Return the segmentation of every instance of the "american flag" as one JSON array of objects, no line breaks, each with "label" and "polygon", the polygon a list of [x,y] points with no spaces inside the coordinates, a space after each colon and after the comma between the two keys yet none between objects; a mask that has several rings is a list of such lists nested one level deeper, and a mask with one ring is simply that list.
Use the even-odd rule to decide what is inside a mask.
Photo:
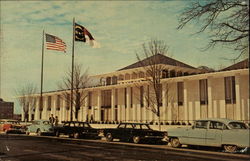
[{"label": "american flag", "polygon": [[65,42],[64,42],[59,38],[55,36],[48,34],[46,34],[46,49],[51,50],[63,51],[66,52],[66,46]]}]

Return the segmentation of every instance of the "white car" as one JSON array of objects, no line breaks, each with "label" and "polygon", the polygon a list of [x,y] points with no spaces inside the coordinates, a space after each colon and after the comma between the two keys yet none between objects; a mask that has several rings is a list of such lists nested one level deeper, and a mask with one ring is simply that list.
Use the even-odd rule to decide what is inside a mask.
[{"label": "white car", "polygon": [[177,128],[168,130],[168,140],[172,147],[180,147],[182,144],[187,145],[197,145],[206,146],[223,147],[226,152],[235,152],[237,149],[248,148],[250,147],[249,143],[250,130],[248,126],[242,122],[234,120],[226,119],[203,119],[195,121],[193,126],[191,127]]},{"label": "white car", "polygon": [[54,129],[52,125],[50,124],[48,120],[34,120],[31,125],[27,126],[26,133],[28,136],[31,133],[35,133],[40,136],[43,134],[47,134],[52,135],[54,134]]}]

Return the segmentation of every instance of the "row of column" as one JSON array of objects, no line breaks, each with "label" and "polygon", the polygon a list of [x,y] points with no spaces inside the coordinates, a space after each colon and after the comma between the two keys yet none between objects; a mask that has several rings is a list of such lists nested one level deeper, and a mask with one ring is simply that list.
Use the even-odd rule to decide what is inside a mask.
[{"label": "row of column", "polygon": [[[226,107],[225,100],[221,99],[214,98],[213,93],[220,92],[222,96],[225,91],[218,91],[218,89],[213,88],[213,83],[217,83],[221,82],[221,89],[225,89],[223,84],[224,80],[222,76],[217,80],[213,82],[213,77],[207,77],[208,83],[208,104],[206,105],[200,105],[200,101],[198,97],[194,100],[190,101],[188,98],[190,92],[199,92],[199,80],[184,80],[184,87],[183,91],[184,95],[184,99],[183,106],[178,106],[177,99],[177,95],[176,82],[172,82],[172,86],[171,90],[165,82],[162,86],[162,101],[161,114],[160,119],[163,121],[172,121],[174,117],[173,114],[173,110],[176,108],[183,108],[183,118],[180,118],[180,114],[177,114],[179,118],[176,119],[181,120],[185,120],[183,121],[193,120],[201,118],[201,111],[203,106],[207,106],[207,112],[207,118],[215,117],[226,118]],[[111,120],[114,121],[116,120],[116,107],[117,109],[117,121],[136,121],[141,122],[157,120],[157,118],[154,113],[144,107],[141,107],[140,101],[135,99],[135,94],[139,92],[132,91],[133,103],[131,108],[131,87],[127,87],[126,98],[126,103],[127,107],[125,107],[124,88],[116,89],[112,89],[111,100]],[[240,86],[241,78],[239,74],[235,76],[235,90],[236,94],[235,115],[234,119],[241,120],[249,119],[249,115],[245,114],[246,110],[245,105],[249,105],[249,101],[241,99],[241,93],[242,87]],[[91,108],[91,110],[88,109],[88,99],[86,99],[85,104],[79,111],[79,115],[78,120],[82,121],[86,121],[88,116],[92,115],[95,121],[101,121],[101,90],[98,90],[96,96],[97,101],[97,105]],[[50,116],[52,114],[59,117],[59,121],[66,120],[70,120],[70,110],[66,110],[65,105],[65,101],[62,101],[62,107],[58,112],[56,109],[56,99],[52,99],[52,106],[51,111],[47,111],[48,104],[45,100],[44,107],[42,114],[42,119],[48,119]],[[36,108],[35,113],[35,119],[40,119],[40,113],[39,108]],[[31,109],[30,111],[29,120],[31,120],[31,114],[34,113]],[[144,105],[148,104],[144,97]],[[169,94],[172,98],[172,100],[168,100]],[[39,107],[39,101],[37,101],[36,107]],[[147,90],[147,86],[144,86],[144,90]],[[192,85],[197,86],[194,90]],[[243,101],[248,101],[247,104]],[[74,113],[73,111],[73,119],[74,117]],[[165,92],[169,91],[170,93]]]}]

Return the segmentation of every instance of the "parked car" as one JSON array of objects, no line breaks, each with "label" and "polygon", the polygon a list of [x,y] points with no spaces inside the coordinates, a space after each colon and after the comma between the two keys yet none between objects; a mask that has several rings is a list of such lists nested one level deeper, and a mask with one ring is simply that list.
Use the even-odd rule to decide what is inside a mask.
[{"label": "parked car", "polygon": [[250,130],[247,125],[242,122],[234,120],[226,119],[202,119],[194,122],[194,125],[191,127],[182,128],[168,129],[168,139],[172,146],[173,147],[180,147],[182,144],[191,145],[212,146],[217,147],[223,147],[226,152],[234,152],[240,148],[245,148],[249,147],[250,141],[249,143]]},{"label": "parked car", "polygon": [[137,144],[138,143],[145,141],[150,141],[155,143],[163,140],[166,135],[167,137],[167,132],[165,132],[153,130],[150,128],[149,124],[143,123],[121,123],[116,127],[118,128],[113,128],[103,129],[103,136],[105,136],[107,141],[113,141],[113,139],[120,139],[120,141],[132,141]]},{"label": "parked car", "polygon": [[0,132],[5,132],[6,134],[9,133],[25,133],[25,125],[21,125],[19,121],[18,120],[6,119],[0,119]]},{"label": "parked car", "polygon": [[70,136],[68,137],[81,138],[97,138],[99,133],[99,130],[91,127],[89,123],[85,122],[75,121],[65,121],[64,120],[63,125],[54,127],[55,134],[58,138],[61,134],[66,135]]},{"label": "parked car", "polygon": [[54,129],[53,127],[48,120],[35,120],[31,122],[31,125],[27,126],[26,130],[26,134],[29,135],[31,133],[35,133],[39,136],[44,135],[42,134],[53,135],[54,133]]}]

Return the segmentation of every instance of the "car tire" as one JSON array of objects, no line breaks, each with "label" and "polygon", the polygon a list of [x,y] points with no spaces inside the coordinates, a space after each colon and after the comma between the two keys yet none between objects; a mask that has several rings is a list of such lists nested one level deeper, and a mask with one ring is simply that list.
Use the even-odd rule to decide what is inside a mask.
[{"label": "car tire", "polygon": [[60,135],[59,131],[56,131],[55,134],[56,137],[60,137]]},{"label": "car tire", "polygon": [[106,140],[110,142],[113,141],[113,137],[111,133],[107,133],[106,136]]},{"label": "car tire", "polygon": [[176,148],[181,147],[181,144],[178,138],[171,138],[170,143],[172,147]]},{"label": "car tire", "polygon": [[42,134],[40,129],[38,129],[37,132],[37,136],[41,136]]},{"label": "car tire", "polygon": [[133,136],[133,142],[136,144],[140,143],[141,139],[140,136]]},{"label": "car tire", "polygon": [[79,133],[74,133],[73,136],[76,140],[77,139],[79,138]]},{"label": "car tire", "polygon": [[223,147],[225,151],[226,152],[233,153],[237,151],[237,146],[235,145],[224,145]]}]

